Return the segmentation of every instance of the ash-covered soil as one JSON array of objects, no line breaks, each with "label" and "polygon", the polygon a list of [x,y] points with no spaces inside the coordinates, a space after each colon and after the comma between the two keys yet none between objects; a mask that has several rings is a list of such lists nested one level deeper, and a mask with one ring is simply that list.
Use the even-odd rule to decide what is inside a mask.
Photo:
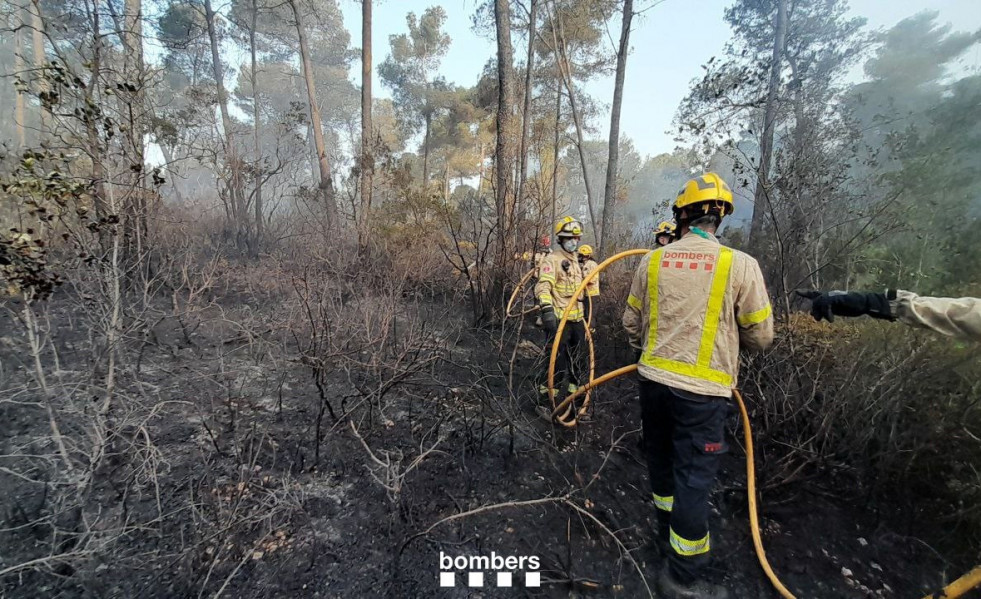
[{"label": "ash-covered soil", "polygon": [[[303,361],[287,353],[288,342],[271,342],[278,332],[244,330],[249,305],[211,307],[197,316],[193,331],[186,333],[174,319],[161,319],[139,348],[131,348],[119,377],[128,394],[114,407],[116,420],[128,422],[115,436],[95,481],[79,505],[51,501],[64,481],[48,480],[43,459],[27,479],[3,470],[1,569],[66,554],[3,579],[2,593],[9,597],[642,597],[654,586],[661,560],[656,549],[654,517],[639,440],[639,410],[632,381],[621,380],[598,391],[590,421],[572,430],[552,426],[535,414],[532,378],[540,364],[538,331],[528,326],[519,334],[464,329],[461,311],[417,301],[412,314],[429,334],[404,362],[432,360],[384,389],[392,370],[333,372],[318,384]],[[881,501],[857,502],[849,478],[820,475],[770,489],[762,470],[761,518],[765,547],[774,571],[799,598],[919,597],[960,574],[970,565],[932,547],[930,514],[902,517]],[[777,597],[756,560],[749,531],[741,434],[733,411],[728,453],[713,500],[713,576],[742,598]],[[51,452],[42,438],[49,423],[31,395],[30,365],[19,351],[16,323],[2,317],[5,400],[1,406],[3,455]],[[439,588],[439,554],[539,556],[542,587],[526,588],[519,572],[512,588],[499,588],[489,572],[482,588],[469,588],[461,572],[454,588]],[[84,332],[56,305],[50,313],[61,366],[55,376],[61,393],[86,387],[93,360]],[[619,349],[601,345],[600,373],[626,359]],[[134,426],[126,412],[144,413]]]}]

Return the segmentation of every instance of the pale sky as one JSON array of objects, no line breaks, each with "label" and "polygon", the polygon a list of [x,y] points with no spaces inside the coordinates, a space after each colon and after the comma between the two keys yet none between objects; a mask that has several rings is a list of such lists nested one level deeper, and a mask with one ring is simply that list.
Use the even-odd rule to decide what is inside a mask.
[{"label": "pale sky", "polygon": [[[702,73],[701,66],[711,57],[720,53],[731,32],[723,19],[723,11],[731,0],[666,0],[635,18],[631,38],[631,50],[627,65],[620,133],[631,138],[642,156],[671,151],[676,146],[669,131],[673,116],[691,81]],[[446,31],[453,40],[440,72],[446,79],[459,85],[472,86],[477,82],[485,64],[496,52],[495,41],[478,36],[472,29],[472,17],[479,0],[445,0],[442,4],[447,14]],[[974,31],[981,29],[981,0],[851,0],[853,15],[867,17],[870,29],[889,28],[905,18],[923,10],[939,10],[939,22],[952,24],[955,30]],[[436,0],[374,0],[373,59],[376,66],[388,57],[388,35],[406,32],[405,15],[411,11],[419,15],[428,7],[440,3]],[[609,127],[608,107],[612,101],[613,81],[612,76],[594,79],[586,88],[590,95],[607,108],[594,124],[605,138]],[[361,46],[361,0],[340,0],[345,24],[351,35],[352,47]],[[976,46],[961,63],[964,69],[981,69],[981,48]],[[515,32],[515,58],[522,61],[527,52],[520,32]],[[374,70],[374,92],[377,97],[390,97]],[[619,22],[610,24],[610,36],[614,43],[619,39]],[[636,0],[637,9],[651,5],[653,0]],[[356,65],[351,72],[360,79],[360,68]]]}]

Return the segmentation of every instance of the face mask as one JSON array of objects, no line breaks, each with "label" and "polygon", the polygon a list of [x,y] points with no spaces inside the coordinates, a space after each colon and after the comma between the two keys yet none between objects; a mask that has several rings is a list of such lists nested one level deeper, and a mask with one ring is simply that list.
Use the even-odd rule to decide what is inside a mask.
[{"label": "face mask", "polygon": [[571,238],[567,239],[561,241],[561,247],[566,251],[570,253],[575,252],[578,248],[579,242],[575,239]]}]

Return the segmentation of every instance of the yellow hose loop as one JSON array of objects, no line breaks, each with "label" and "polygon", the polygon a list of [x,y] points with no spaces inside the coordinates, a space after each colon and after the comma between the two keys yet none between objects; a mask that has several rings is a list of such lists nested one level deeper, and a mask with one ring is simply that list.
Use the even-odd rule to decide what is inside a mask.
[{"label": "yellow hose loop", "polygon": [[[569,303],[564,310],[555,335],[554,340],[560,340],[565,326],[572,309],[577,305],[579,299],[586,287],[601,271],[614,262],[632,256],[647,254],[654,250],[646,249],[635,249],[621,252],[605,260],[587,276],[583,280],[571,298]],[[558,355],[559,343],[553,341],[550,356],[547,381],[549,398],[554,410],[556,404],[554,389],[555,363]]]},{"label": "yellow hose loop", "polygon": [[963,595],[981,584],[981,565],[979,565],[960,578],[956,580],[939,592],[928,595],[925,599],[954,599]]},{"label": "yellow hose loop", "polygon": [[[594,383],[595,369],[595,361],[594,346],[591,332],[587,326],[585,329],[586,338],[589,348],[589,380],[585,386],[581,387],[574,393],[568,396],[562,403],[563,410],[554,410],[552,416],[555,421],[567,428],[572,428],[578,423],[578,419],[584,415],[589,405],[591,398],[591,389],[596,386]],[[572,402],[585,393],[584,402],[577,412],[570,414],[570,419],[566,420],[561,417],[565,415],[565,407],[569,406]]]},{"label": "yellow hose loop", "polygon": [[[592,336],[588,321],[585,327],[585,333],[589,351],[589,377],[587,385],[593,381],[595,377],[595,348]],[[591,389],[587,389],[583,404],[579,410],[577,416],[582,417],[589,405],[591,398]]]},{"label": "yellow hose loop", "polygon": [[[588,393],[593,389],[613,379],[623,375],[628,374],[637,370],[637,364],[631,364],[610,372],[594,380],[590,380],[587,384],[579,388],[578,392],[568,395],[553,411],[553,418],[558,418],[558,415],[563,413],[568,406],[580,396]],[[580,417],[587,404],[584,402],[583,409],[580,409]],[[559,421],[560,423],[565,424],[565,422]]]},{"label": "yellow hose loop", "polygon": [[527,314],[537,309],[537,305],[535,308],[526,311],[522,311],[521,314],[511,314],[513,304],[525,285],[535,273],[535,269],[533,268],[522,277],[512,293],[506,308],[506,317],[515,317]]},{"label": "yellow hose loop", "polygon": [[784,599],[795,599],[794,595],[782,584],[772,569],[765,555],[760,533],[757,510],[755,470],[751,428],[747,410],[741,394],[738,390],[733,390],[733,394],[740,408],[744,432],[747,474],[749,513],[752,537],[759,563],[774,587]]}]

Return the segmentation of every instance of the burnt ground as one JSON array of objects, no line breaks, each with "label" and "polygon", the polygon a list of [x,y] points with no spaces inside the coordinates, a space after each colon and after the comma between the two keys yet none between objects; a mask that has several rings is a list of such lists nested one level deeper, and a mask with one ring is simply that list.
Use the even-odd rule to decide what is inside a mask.
[{"label": "burnt ground", "polygon": [[[537,331],[526,332],[514,357],[513,396],[508,393],[508,369],[514,343],[499,331],[450,333],[450,325],[464,316],[436,311],[426,314],[439,340],[438,361],[393,387],[376,405],[353,392],[351,375],[329,379],[326,394],[338,419],[325,412],[318,461],[312,435],[321,401],[309,371],[296,359],[257,350],[255,343],[227,346],[237,335],[232,311],[195,330],[188,344],[175,321],[161,320],[139,355],[139,377],[130,360],[129,385],[140,379],[145,399],[159,406],[145,426],[156,449],[141,458],[142,470],[125,458],[110,459],[79,510],[52,501],[56,480],[40,485],[3,473],[1,569],[51,553],[54,538],[61,552],[86,551],[76,558],[3,578],[2,594],[9,597],[337,597],[646,597],[645,584],[610,532],[614,532],[653,587],[660,559],[653,543],[655,526],[639,444],[638,409],[630,380],[610,384],[597,394],[592,420],[574,430],[558,429],[536,416],[530,375],[536,368]],[[774,571],[799,598],[918,597],[966,571],[969,559],[935,549],[928,514],[905,520],[889,516],[889,504],[856,502],[849,479],[825,476],[764,491],[761,497],[764,543]],[[736,598],[777,597],[757,563],[749,532],[741,435],[734,412],[729,424],[730,446],[713,500],[714,579],[727,583]],[[481,589],[438,587],[439,554],[537,556],[541,559],[542,588],[497,589],[490,577]],[[61,361],[60,380],[82,382],[92,361],[83,330],[70,323],[68,313],[54,310]],[[0,405],[4,455],[29,445],[46,424],[36,408],[8,402]],[[3,354],[7,387],[28,374],[10,338]],[[403,472],[419,453],[439,440],[438,446],[398,482],[385,474]],[[598,371],[604,372],[625,357],[606,350]],[[365,442],[384,466],[371,458],[348,424],[355,420]],[[494,507],[432,527],[443,518],[488,506]],[[140,445],[134,442],[122,455],[130,458]],[[147,456],[156,456],[151,476],[146,468]],[[14,330],[5,314],[0,329]]]}]

